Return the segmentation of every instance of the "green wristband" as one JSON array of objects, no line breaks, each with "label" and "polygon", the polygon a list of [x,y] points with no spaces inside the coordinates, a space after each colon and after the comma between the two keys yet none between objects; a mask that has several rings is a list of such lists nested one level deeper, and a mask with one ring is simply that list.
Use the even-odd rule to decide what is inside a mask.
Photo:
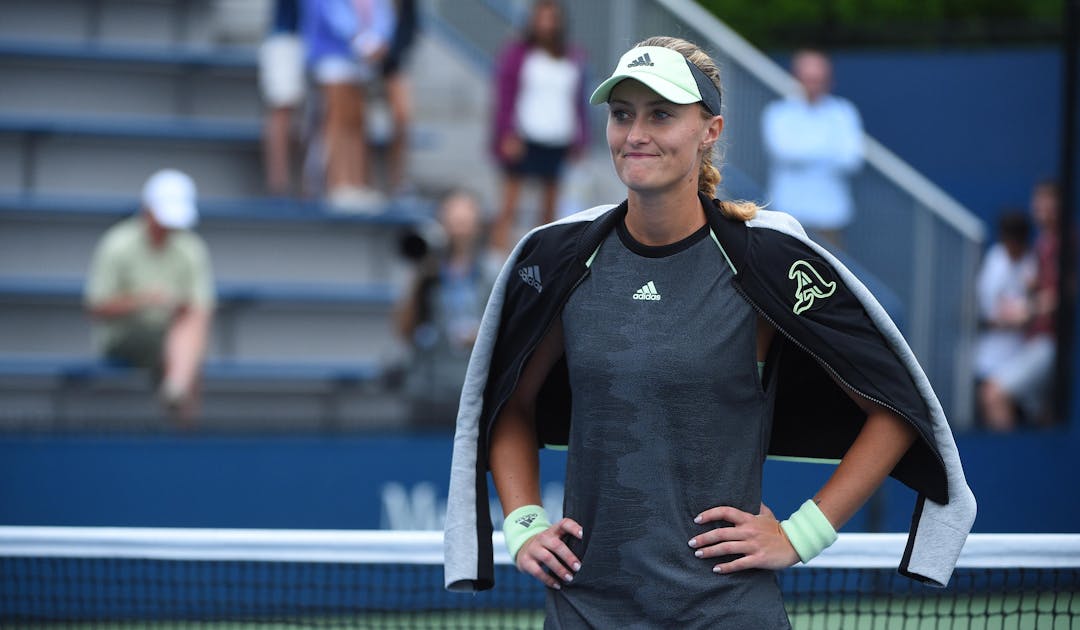
[{"label": "green wristband", "polygon": [[820,509],[812,500],[807,500],[786,520],[781,522],[780,525],[802,562],[807,563],[836,541],[837,533]]},{"label": "green wristband", "polygon": [[505,519],[503,525],[506,545],[512,559],[516,560],[517,551],[530,539],[550,527],[547,515],[543,507],[536,505],[526,505],[513,510]]}]

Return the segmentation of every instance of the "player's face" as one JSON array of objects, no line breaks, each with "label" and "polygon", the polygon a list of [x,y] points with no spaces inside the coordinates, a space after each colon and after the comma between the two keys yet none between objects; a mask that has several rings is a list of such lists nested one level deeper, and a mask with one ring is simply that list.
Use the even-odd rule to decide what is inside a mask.
[{"label": "player's face", "polygon": [[663,98],[640,82],[629,79],[618,83],[610,94],[607,138],[616,172],[622,182],[631,190],[638,193],[659,193],[687,186],[696,188],[702,155],[718,138],[722,125],[722,117],[709,117],[699,103],[676,104]]}]

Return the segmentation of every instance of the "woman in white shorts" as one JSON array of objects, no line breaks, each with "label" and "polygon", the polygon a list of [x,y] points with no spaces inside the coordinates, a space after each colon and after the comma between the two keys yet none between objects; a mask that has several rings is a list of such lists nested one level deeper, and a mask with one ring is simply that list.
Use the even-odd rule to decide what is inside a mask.
[{"label": "woman in white shorts", "polygon": [[326,167],[326,189],[331,203],[346,208],[370,211],[381,202],[380,195],[366,186],[367,150],[364,128],[364,86],[374,75],[378,62],[385,53],[395,22],[393,8],[388,0],[310,0],[302,3],[302,24],[309,65],[324,100],[324,116],[321,136]]}]

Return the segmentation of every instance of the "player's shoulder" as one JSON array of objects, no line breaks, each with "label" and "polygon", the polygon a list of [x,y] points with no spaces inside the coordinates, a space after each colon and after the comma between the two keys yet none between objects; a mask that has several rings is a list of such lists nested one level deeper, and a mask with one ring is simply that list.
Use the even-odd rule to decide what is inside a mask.
[{"label": "player's shoulder", "polygon": [[556,244],[562,243],[569,237],[580,234],[593,225],[596,221],[617,208],[618,204],[602,204],[575,213],[550,223],[535,228],[524,236],[517,249]]},{"label": "player's shoulder", "polygon": [[770,234],[790,236],[803,241],[810,240],[804,228],[796,218],[785,212],[763,209],[759,209],[753,218],[746,221],[747,227],[753,230],[758,230],[758,234],[768,235]]}]

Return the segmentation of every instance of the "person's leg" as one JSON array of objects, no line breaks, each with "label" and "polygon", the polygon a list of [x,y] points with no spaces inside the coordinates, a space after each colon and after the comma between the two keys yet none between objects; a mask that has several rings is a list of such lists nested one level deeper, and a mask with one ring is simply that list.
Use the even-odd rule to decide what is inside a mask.
[{"label": "person's leg", "polygon": [[331,192],[347,185],[347,172],[345,168],[344,150],[346,122],[346,104],[348,85],[340,83],[332,83],[322,85],[324,112],[321,136],[325,158],[325,169],[326,191]]},{"label": "person's leg", "polygon": [[390,110],[393,128],[388,154],[387,177],[390,192],[398,192],[405,183],[409,133],[409,127],[412,116],[412,105],[411,94],[407,80],[404,74],[400,72],[396,72],[385,77],[384,82],[386,95]]},{"label": "person's leg", "polygon": [[517,205],[519,200],[522,182],[521,177],[507,172],[504,176],[502,202],[499,213],[495,219],[491,231],[491,247],[500,252],[508,252],[510,248],[510,236],[515,222]]},{"label": "person's leg", "polygon": [[363,173],[366,166],[366,147],[364,141],[363,122],[364,118],[362,93],[356,85],[349,83],[332,83],[323,85],[323,90],[326,109],[322,135],[326,157],[326,176],[327,190],[331,192],[345,188],[362,186],[364,179]]},{"label": "person's leg", "polygon": [[266,181],[266,185],[269,192],[276,195],[284,195],[289,193],[291,185],[291,165],[290,152],[292,141],[291,124],[294,108],[290,107],[273,107],[268,112],[264,124],[263,135],[264,166]]},{"label": "person's leg", "polygon": [[983,421],[989,429],[999,432],[1005,432],[1013,430],[1016,425],[1016,410],[1009,394],[998,384],[993,379],[988,379],[981,386],[979,390],[979,398]]},{"label": "person's leg", "polygon": [[540,223],[545,224],[553,222],[556,217],[556,208],[559,192],[559,181],[556,176],[551,178],[546,178],[542,180],[542,189],[541,210]]},{"label": "person's leg", "polygon": [[192,421],[197,414],[200,388],[199,382],[202,362],[205,354],[212,317],[211,310],[196,308],[186,308],[174,320],[166,336],[164,352],[164,376],[162,384],[162,395],[166,404],[177,412],[178,418],[182,421]]},{"label": "person's leg", "polygon": [[1002,364],[987,380],[979,395],[984,408],[986,422],[989,428],[996,430],[1009,430],[1015,428],[1018,421],[1018,411],[1022,410],[1028,420],[1037,420],[1045,407],[1047,386],[1052,377],[1054,349],[1053,340],[1047,336],[1039,336],[1027,340],[1016,354]]},{"label": "person's leg", "polygon": [[345,154],[347,158],[347,173],[348,185],[358,188],[365,188],[368,180],[367,172],[368,152],[365,117],[365,91],[363,86],[358,84],[350,84],[347,93],[346,101],[347,113],[347,148]]}]

